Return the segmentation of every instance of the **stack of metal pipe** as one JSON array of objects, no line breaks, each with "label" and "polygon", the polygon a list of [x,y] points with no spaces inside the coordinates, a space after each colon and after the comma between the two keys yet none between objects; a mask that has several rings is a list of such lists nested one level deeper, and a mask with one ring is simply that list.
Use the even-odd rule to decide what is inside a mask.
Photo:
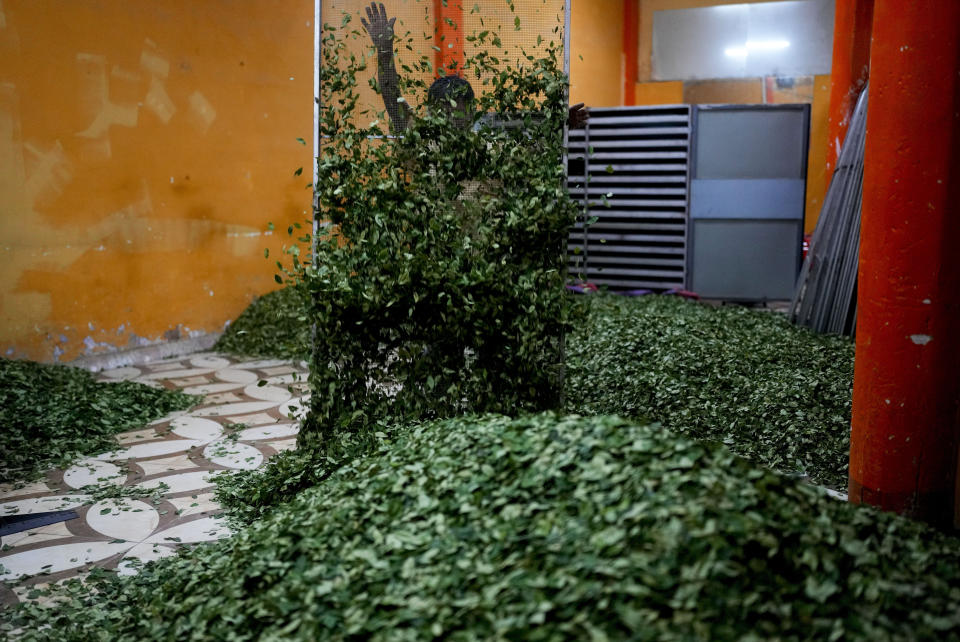
[{"label": "stack of metal pipe", "polygon": [[866,86],[858,100],[802,269],[798,279],[789,314],[794,323],[811,328],[819,332],[853,336],[856,324],[857,273],[858,263],[865,141],[866,135],[867,92]]}]

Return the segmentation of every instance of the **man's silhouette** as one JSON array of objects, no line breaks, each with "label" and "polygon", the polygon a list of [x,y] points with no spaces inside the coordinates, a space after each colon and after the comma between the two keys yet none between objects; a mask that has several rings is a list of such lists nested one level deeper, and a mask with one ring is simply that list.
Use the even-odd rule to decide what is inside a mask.
[{"label": "man's silhouette", "polygon": [[[397,133],[404,131],[410,124],[411,108],[399,92],[398,76],[393,54],[394,25],[397,17],[388,19],[383,3],[371,2],[370,7],[365,8],[367,19],[361,18],[361,22],[368,33],[377,51],[378,65],[378,82],[386,110],[390,118],[393,131]],[[457,76],[441,76],[435,80],[428,90],[428,107],[445,110],[457,125],[466,128],[472,125],[475,113],[474,102],[475,94],[469,82]],[[569,107],[568,124],[571,128],[582,128],[588,119],[588,113],[582,102]]]}]

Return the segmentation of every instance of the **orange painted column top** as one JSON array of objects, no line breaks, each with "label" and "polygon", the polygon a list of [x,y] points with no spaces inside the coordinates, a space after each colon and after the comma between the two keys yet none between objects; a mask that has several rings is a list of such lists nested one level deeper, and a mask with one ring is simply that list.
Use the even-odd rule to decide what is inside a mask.
[{"label": "orange painted column top", "polygon": [[447,74],[462,75],[462,70],[465,60],[464,42],[462,37],[463,11],[461,0],[434,0],[434,14],[436,22],[436,45],[438,49],[435,53],[435,63],[436,75],[440,75],[439,69],[443,68],[447,70]]},{"label": "orange painted column top", "polygon": [[830,108],[828,122],[828,143],[826,168],[828,177],[832,174],[859,94],[868,78],[870,65],[870,51],[874,0],[836,0],[831,78]]},{"label": "orange painted column top", "polygon": [[636,104],[636,86],[638,79],[639,68],[638,64],[639,54],[639,0],[624,0],[623,7],[623,31],[622,40],[624,67],[623,76],[623,95],[624,105],[631,106]]},{"label": "orange painted column top", "polygon": [[942,525],[949,525],[954,518],[957,453],[960,434],[960,66],[960,2],[904,3],[897,0],[876,0],[874,12],[870,97],[868,111],[859,274],[858,307],[849,490],[851,501],[867,503]]}]

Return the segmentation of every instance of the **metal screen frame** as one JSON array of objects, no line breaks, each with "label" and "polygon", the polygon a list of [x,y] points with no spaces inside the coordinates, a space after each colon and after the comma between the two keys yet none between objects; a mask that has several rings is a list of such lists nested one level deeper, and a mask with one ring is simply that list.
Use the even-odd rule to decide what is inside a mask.
[{"label": "metal screen frame", "polygon": [[[315,260],[316,239],[319,232],[319,209],[317,199],[316,186],[319,178],[318,173],[318,165],[321,143],[319,114],[321,106],[320,101],[320,73],[322,26],[323,26],[322,5],[323,0],[314,0],[314,82],[313,111],[314,115],[313,140],[313,184],[312,239],[311,258]],[[564,0],[563,69],[564,73],[569,79],[570,69],[570,33],[572,0]],[[567,150],[568,132],[568,127],[564,124],[564,149]],[[566,156],[562,163],[567,167]],[[569,103],[569,87],[567,97]]]},{"label": "metal screen frame", "polygon": [[689,209],[689,186],[692,134],[690,105],[639,106],[592,109],[585,129],[571,132],[568,144],[570,195],[581,204],[582,215],[568,240],[570,274],[588,282],[618,290],[647,289],[660,291],[685,288],[687,283],[687,236]]}]

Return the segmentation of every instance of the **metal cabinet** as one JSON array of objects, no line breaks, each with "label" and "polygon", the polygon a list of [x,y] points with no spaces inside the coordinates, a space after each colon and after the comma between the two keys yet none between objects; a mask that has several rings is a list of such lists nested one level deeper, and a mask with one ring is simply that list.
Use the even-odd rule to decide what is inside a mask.
[{"label": "metal cabinet", "polygon": [[619,290],[688,288],[707,298],[747,301],[791,299],[800,264],[805,200],[809,117],[809,105],[676,105],[593,109],[586,129],[570,131],[568,146],[568,181],[570,193],[582,208],[582,217],[568,239],[571,276]]},{"label": "metal cabinet", "polygon": [[744,301],[783,300],[791,298],[801,263],[809,124],[809,105],[713,105],[694,107],[691,151],[690,212],[688,223],[688,287],[704,297]]}]

